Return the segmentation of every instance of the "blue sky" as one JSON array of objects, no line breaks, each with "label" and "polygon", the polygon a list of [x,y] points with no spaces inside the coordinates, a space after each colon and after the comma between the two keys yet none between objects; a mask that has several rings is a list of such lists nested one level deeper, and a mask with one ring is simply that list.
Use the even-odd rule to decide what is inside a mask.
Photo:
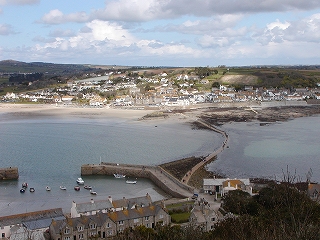
[{"label": "blue sky", "polygon": [[225,65],[230,66],[257,65],[288,65],[299,64],[303,65],[320,64],[320,0],[210,0],[63,0],[0,0],[0,61],[9,59],[27,62],[41,61],[42,62],[117,65],[152,66],[184,66],[184,67]]}]

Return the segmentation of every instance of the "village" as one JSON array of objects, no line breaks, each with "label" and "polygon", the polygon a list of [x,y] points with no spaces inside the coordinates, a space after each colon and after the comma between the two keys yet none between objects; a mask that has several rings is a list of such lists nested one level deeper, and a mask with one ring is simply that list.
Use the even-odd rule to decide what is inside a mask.
[{"label": "village", "polygon": [[[224,209],[224,197],[234,191],[241,191],[252,197],[258,194],[261,189],[267,186],[270,182],[253,181],[252,179],[234,179],[214,177],[201,179],[201,188],[196,188],[188,184],[191,176],[199,167],[204,165],[228,145],[228,135],[203,120],[198,118],[198,122],[223,135],[225,139],[221,146],[216,152],[202,160],[190,169],[181,179],[165,169],[148,167],[143,169],[150,171],[146,176],[153,175],[150,179],[163,189],[166,189],[172,198],[154,202],[149,195],[134,198],[112,199],[111,196],[104,200],[92,200],[88,202],[73,201],[69,212],[63,212],[61,208],[52,209],[0,217],[1,235],[2,239],[51,239],[60,240],[83,239],[106,239],[114,237],[128,229],[132,229],[141,226],[148,228],[155,229],[160,226],[178,225],[184,227],[190,225],[199,227],[202,231],[207,232],[214,230],[216,225],[227,218],[235,218],[235,215]],[[187,74],[169,75],[164,72],[148,77],[134,76],[130,74],[119,72],[109,72],[102,75],[89,74],[80,79],[67,80],[66,85],[53,88],[17,93],[9,92],[2,96],[1,102],[12,103],[42,103],[60,106],[71,106],[101,108],[161,109],[165,108],[172,109],[181,109],[208,104],[223,103],[229,104],[238,103],[248,106],[252,103],[275,102],[300,104],[304,105],[308,101],[316,101],[320,99],[320,94],[317,88],[306,88],[284,89],[262,87],[258,88],[248,85],[240,89],[226,83],[222,80],[218,81],[205,79],[193,74]],[[320,185],[308,181],[299,185],[299,191],[304,192],[311,199],[315,201],[319,200]],[[187,221],[177,223],[172,217],[172,213],[187,208],[188,216]],[[89,166],[90,171],[96,166]],[[125,166],[117,166],[123,170]],[[249,110],[255,112],[254,108]]]},{"label": "village", "polygon": [[198,104],[207,103],[242,103],[259,102],[282,101],[302,101],[310,99],[320,99],[320,94],[317,88],[308,88],[282,89],[270,87],[270,88],[265,87],[257,88],[250,85],[244,85],[241,89],[237,89],[231,84],[225,83],[225,77],[229,78],[227,79],[240,77],[232,74],[223,76],[218,81],[205,78],[201,78],[197,75],[179,74],[169,75],[165,72],[161,72],[148,77],[143,77],[138,74],[109,71],[100,76],[94,73],[83,76],[81,80],[72,78],[63,86],[19,93],[8,92],[2,96],[2,102],[31,102],[56,104],[98,107],[149,107],[153,108],[170,107],[186,107]]}]

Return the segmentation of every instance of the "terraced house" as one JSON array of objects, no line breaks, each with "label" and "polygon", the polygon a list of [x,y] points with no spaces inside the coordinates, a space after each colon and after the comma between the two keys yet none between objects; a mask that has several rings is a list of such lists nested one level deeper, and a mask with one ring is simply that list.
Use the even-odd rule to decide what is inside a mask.
[{"label": "terraced house", "polygon": [[134,209],[126,209],[119,211],[103,213],[104,212],[98,212],[94,215],[85,215],[75,218],[69,218],[62,220],[52,221],[49,229],[50,229],[51,240],[83,240],[95,238],[98,239],[106,239],[114,236],[128,228],[133,228],[137,226],[143,225],[149,228],[154,228],[157,224],[166,225],[170,224],[171,220],[170,216],[162,205],[153,204],[145,207],[136,206]]}]

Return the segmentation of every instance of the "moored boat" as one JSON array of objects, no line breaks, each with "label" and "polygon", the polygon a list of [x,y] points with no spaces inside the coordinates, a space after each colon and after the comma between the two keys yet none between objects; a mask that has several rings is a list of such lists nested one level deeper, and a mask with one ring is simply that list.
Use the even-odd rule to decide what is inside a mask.
[{"label": "moored boat", "polygon": [[25,188],[21,188],[20,191],[20,193],[24,193],[25,192]]},{"label": "moored boat", "polygon": [[88,190],[91,190],[93,188],[91,186],[85,185],[84,188]]},{"label": "moored boat", "polygon": [[124,178],[127,176],[125,175],[116,173],[114,174],[113,174],[115,178]]},{"label": "moored boat", "polygon": [[80,191],[80,186],[76,186],[75,185],[74,190],[79,191]]},{"label": "moored boat", "polygon": [[95,195],[97,195],[97,192],[92,190],[90,190],[90,194]]},{"label": "moored boat", "polygon": [[51,191],[51,188],[48,186],[46,186],[46,191]]},{"label": "moored boat", "polygon": [[31,192],[35,192],[35,190],[32,186],[29,190]]},{"label": "moored boat", "polygon": [[64,186],[60,186],[61,191],[62,190],[66,190],[66,187]]},{"label": "moored boat", "polygon": [[136,184],[137,182],[138,181],[126,180],[126,183],[129,184]]},{"label": "moored boat", "polygon": [[27,188],[28,187],[28,183],[27,182],[23,182],[25,183],[22,183],[22,188]]},{"label": "moored boat", "polygon": [[84,184],[84,180],[80,177],[78,178],[77,178],[76,182],[79,184]]}]

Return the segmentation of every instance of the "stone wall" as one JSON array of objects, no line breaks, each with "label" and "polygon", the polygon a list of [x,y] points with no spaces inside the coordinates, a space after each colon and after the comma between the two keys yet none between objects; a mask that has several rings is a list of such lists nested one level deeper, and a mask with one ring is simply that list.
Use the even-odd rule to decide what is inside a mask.
[{"label": "stone wall", "polygon": [[[81,165],[81,175],[85,176],[88,175],[104,175],[113,176],[114,172],[135,178],[146,178],[151,180],[154,184],[160,188],[165,192],[170,195],[177,198],[182,198],[189,197],[179,193],[176,189],[170,188],[166,183],[161,181],[153,172],[160,172],[163,170],[156,166],[131,165],[123,164],[119,165],[111,163],[102,163],[98,165],[92,164]],[[176,184],[183,188],[189,190],[191,193],[193,190],[190,186],[190,190],[185,184],[183,184],[176,179],[165,171],[162,172]]]},{"label": "stone wall", "polygon": [[16,167],[10,167],[8,168],[0,168],[0,180],[15,180],[19,178],[18,168]]}]

